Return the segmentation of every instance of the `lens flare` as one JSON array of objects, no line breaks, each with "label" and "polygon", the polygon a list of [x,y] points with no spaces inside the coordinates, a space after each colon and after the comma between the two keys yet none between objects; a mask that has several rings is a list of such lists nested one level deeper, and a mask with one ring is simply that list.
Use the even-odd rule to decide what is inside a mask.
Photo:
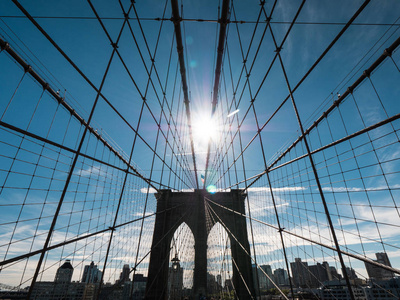
[{"label": "lens flare", "polygon": [[215,194],[217,191],[217,189],[215,185],[208,185],[206,189],[208,193],[213,194]]}]

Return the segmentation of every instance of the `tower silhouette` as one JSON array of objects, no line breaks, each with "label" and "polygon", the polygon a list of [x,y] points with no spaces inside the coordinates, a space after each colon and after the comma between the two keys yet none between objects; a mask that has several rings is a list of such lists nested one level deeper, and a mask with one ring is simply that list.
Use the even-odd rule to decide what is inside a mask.
[{"label": "tower silhouette", "polygon": [[[194,271],[192,293],[196,300],[200,295],[207,295],[207,238],[213,226],[219,222],[228,230],[231,246],[233,265],[233,282],[237,296],[241,299],[249,299],[255,295],[254,291],[253,278],[251,266],[250,251],[247,232],[244,201],[247,195],[238,190],[232,190],[228,192],[218,192],[214,194],[208,193],[204,190],[196,190],[192,192],[173,192],[169,190],[162,190],[156,194],[157,202],[157,210],[151,252],[146,295],[146,299],[167,299],[168,268],[169,264],[168,260],[171,242],[174,232],[182,223],[186,223],[192,232],[194,237],[195,244]],[[211,219],[210,214],[218,217]]]}]

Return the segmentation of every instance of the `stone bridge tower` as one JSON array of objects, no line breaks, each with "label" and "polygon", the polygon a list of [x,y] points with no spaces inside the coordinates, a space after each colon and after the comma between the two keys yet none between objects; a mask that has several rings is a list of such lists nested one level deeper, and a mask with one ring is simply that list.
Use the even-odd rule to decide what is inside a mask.
[{"label": "stone bridge tower", "polygon": [[[167,299],[167,289],[170,247],[172,238],[177,228],[184,222],[186,223],[193,233],[195,244],[194,273],[192,293],[195,299],[199,299],[200,294],[207,295],[207,238],[212,227],[216,222],[220,222],[227,227],[231,245],[232,258],[237,266],[233,264],[233,274],[232,281],[239,299],[250,299],[255,296],[254,289],[251,259],[246,253],[250,253],[247,231],[244,202],[246,195],[240,190],[232,190],[228,192],[220,192],[213,194],[208,193],[204,190],[196,190],[192,192],[173,192],[169,190],[162,190],[156,194],[157,202],[157,211],[154,230],[146,290],[146,299]],[[208,202],[220,219],[206,217],[205,197],[216,203]],[[216,204],[224,205],[228,210],[221,207]],[[236,212],[229,211],[230,209]]]}]

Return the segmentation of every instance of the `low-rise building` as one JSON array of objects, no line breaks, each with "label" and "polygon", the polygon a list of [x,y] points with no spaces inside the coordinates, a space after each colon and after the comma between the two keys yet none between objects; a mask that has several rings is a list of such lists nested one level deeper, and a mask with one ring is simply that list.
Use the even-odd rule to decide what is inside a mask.
[{"label": "low-rise building", "polygon": [[363,287],[367,300],[398,300],[400,297],[400,277],[395,277],[387,280],[376,280],[372,279],[368,282],[368,286]]},{"label": "low-rise building", "polygon": [[[322,300],[352,300],[347,284],[344,280],[331,280],[333,281],[326,282],[325,285],[315,290],[318,297]],[[363,282],[362,280],[351,280],[351,283],[354,296],[356,300],[367,300],[363,287],[361,286]]]}]

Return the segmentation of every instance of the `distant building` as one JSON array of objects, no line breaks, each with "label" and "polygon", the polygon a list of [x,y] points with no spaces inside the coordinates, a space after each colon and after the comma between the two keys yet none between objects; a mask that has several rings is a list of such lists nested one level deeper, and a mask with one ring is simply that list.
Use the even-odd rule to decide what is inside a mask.
[{"label": "distant building", "polygon": [[352,268],[346,267],[346,272],[350,280],[351,279],[356,279],[359,277],[356,274],[355,270]]},{"label": "distant building", "polygon": [[18,290],[14,290],[8,291],[10,290],[4,290],[0,289],[0,299],[18,300],[22,300],[27,298],[28,291],[26,290],[28,289]]},{"label": "distant building", "polygon": [[69,289],[71,282],[74,269],[72,265],[71,264],[70,260],[67,260],[57,269],[55,277],[54,282],[51,289],[48,292],[52,294],[52,296],[56,298],[59,297],[62,299],[66,297],[68,295]]},{"label": "distant building", "polygon": [[307,262],[302,262],[300,258],[295,258],[295,262],[290,263],[291,267],[292,275],[293,279],[293,283],[295,287],[308,287],[310,284],[310,274]]},{"label": "distant building", "polygon": [[257,291],[259,289],[263,290],[271,288],[273,286],[271,282],[265,274],[266,274],[272,279],[273,277],[272,270],[270,265],[261,265],[258,267],[254,264],[252,267],[253,277],[254,287]]},{"label": "distant building", "polygon": [[273,287],[273,285],[271,281],[264,273],[265,272],[273,281],[273,274],[272,269],[270,265],[261,265],[260,267],[264,271],[263,273],[260,269],[261,274],[260,272],[259,276],[261,289],[268,289]]},{"label": "distant building", "polygon": [[342,276],[338,273],[336,268],[332,266],[329,267],[329,268],[331,276],[331,280],[338,280],[342,279]]},{"label": "distant building", "polygon": [[58,268],[55,277],[54,282],[36,282],[33,289],[31,299],[40,300],[69,299],[67,300],[91,300],[96,299],[98,285],[93,283],[89,284],[82,282],[71,282],[73,272],[74,268],[71,264],[70,260],[66,260],[65,263]]},{"label": "distant building", "polygon": [[[309,266],[310,274],[310,287],[316,288],[321,286],[324,282],[329,281],[328,271],[328,269],[330,274],[330,269],[329,265],[327,270],[326,265],[318,263],[315,265],[311,265]],[[334,268],[336,273],[337,273],[335,267],[331,267]]]},{"label": "distant building", "polygon": [[124,264],[122,271],[120,274],[119,282],[126,282],[130,280],[129,278],[130,274],[130,269],[129,264]]},{"label": "distant building", "polygon": [[400,277],[395,277],[387,280],[382,280],[378,281],[373,279],[369,281],[369,286],[363,287],[367,300],[398,300],[400,297]]},{"label": "distant building", "polygon": [[[300,258],[296,258],[294,262],[290,263],[292,272],[293,280],[293,284],[295,287],[310,288],[316,288],[321,286],[324,282],[328,282],[334,280],[340,280],[342,277],[337,271],[336,267],[330,266],[325,260],[322,264],[318,263],[314,265],[308,265],[307,262],[302,262]],[[351,275],[351,279],[357,278],[353,269],[348,269]]]},{"label": "distant building", "polygon": [[[275,283],[281,286],[289,284],[288,283],[288,275],[286,271],[282,268],[279,268],[274,270],[274,274],[273,277],[275,281]],[[270,283],[270,287],[273,287],[272,284],[273,283]]]},{"label": "distant building", "polygon": [[123,291],[125,284],[120,284],[118,281],[114,284],[108,283],[102,286],[102,289],[100,293],[99,298],[101,300],[122,300],[123,298]]},{"label": "distant building", "polygon": [[173,300],[176,299],[180,299],[183,288],[183,268],[181,268],[180,264],[180,260],[178,259],[177,254],[176,254],[174,258],[172,260],[172,265],[169,269],[169,276],[168,285],[169,299]]},{"label": "distant building", "polygon": [[375,253],[375,254],[377,258],[377,262],[378,262],[385,265],[390,266],[391,266],[391,264],[388,257],[387,253]]},{"label": "distant building", "polygon": [[90,265],[86,265],[84,268],[84,271],[82,277],[81,282],[88,283],[99,283],[101,279],[102,275],[102,272],[97,268],[97,264],[96,266],[93,261],[92,261]]},{"label": "distant building", "polygon": [[85,297],[86,284],[78,282],[71,282],[68,284],[57,282],[36,282],[32,292],[31,299],[40,300],[66,299],[71,300],[80,300],[85,299],[89,300],[95,299],[89,297],[90,291],[87,292],[87,297]]},{"label": "distant building", "polygon": [[70,262],[70,260],[66,260],[64,264],[58,268],[55,277],[54,282],[61,283],[70,283],[72,278],[74,268],[73,270],[73,268]]},{"label": "distant building", "polygon": [[82,299],[83,300],[90,300],[97,299],[97,293],[99,286],[99,284],[97,283],[86,283],[85,286],[84,293]]},{"label": "distant building", "polygon": [[326,281],[328,281],[333,280],[332,275],[330,271],[330,267],[328,263],[329,262],[324,261],[322,264],[322,265],[326,272],[326,277],[323,278],[323,282]]},{"label": "distant building", "polygon": [[[131,299],[130,295],[132,290],[132,282],[130,281],[125,281],[122,285],[122,295],[121,300],[129,300]],[[139,299],[138,297],[137,299]]]},{"label": "distant building", "polygon": [[132,299],[136,300],[143,299],[144,299],[147,281],[147,277],[144,277],[143,274],[135,274],[133,278],[133,284]]},{"label": "distant building", "polygon": [[[315,290],[317,295],[320,300],[351,300],[350,292],[344,280],[333,280],[328,282],[323,286]],[[361,280],[351,280],[352,289],[356,300],[367,300],[366,296],[362,287],[360,287]]]},{"label": "distant building", "polygon": [[330,272],[330,268],[329,264],[326,261],[322,263],[319,274],[321,283],[322,282],[325,282],[331,280],[332,280],[332,276]]},{"label": "distant building", "polygon": [[257,265],[253,264],[252,265],[252,271],[253,279],[253,283],[255,290],[262,289],[261,284],[262,278],[263,276],[261,272],[257,267]]},{"label": "distant building", "polygon": [[[365,265],[369,278],[373,278],[377,280],[389,279],[393,277],[394,275],[391,271],[387,270],[375,265],[369,263],[365,263]],[[374,260],[377,262],[384,265],[392,267],[388,257],[386,253],[375,253],[377,260]]]}]

